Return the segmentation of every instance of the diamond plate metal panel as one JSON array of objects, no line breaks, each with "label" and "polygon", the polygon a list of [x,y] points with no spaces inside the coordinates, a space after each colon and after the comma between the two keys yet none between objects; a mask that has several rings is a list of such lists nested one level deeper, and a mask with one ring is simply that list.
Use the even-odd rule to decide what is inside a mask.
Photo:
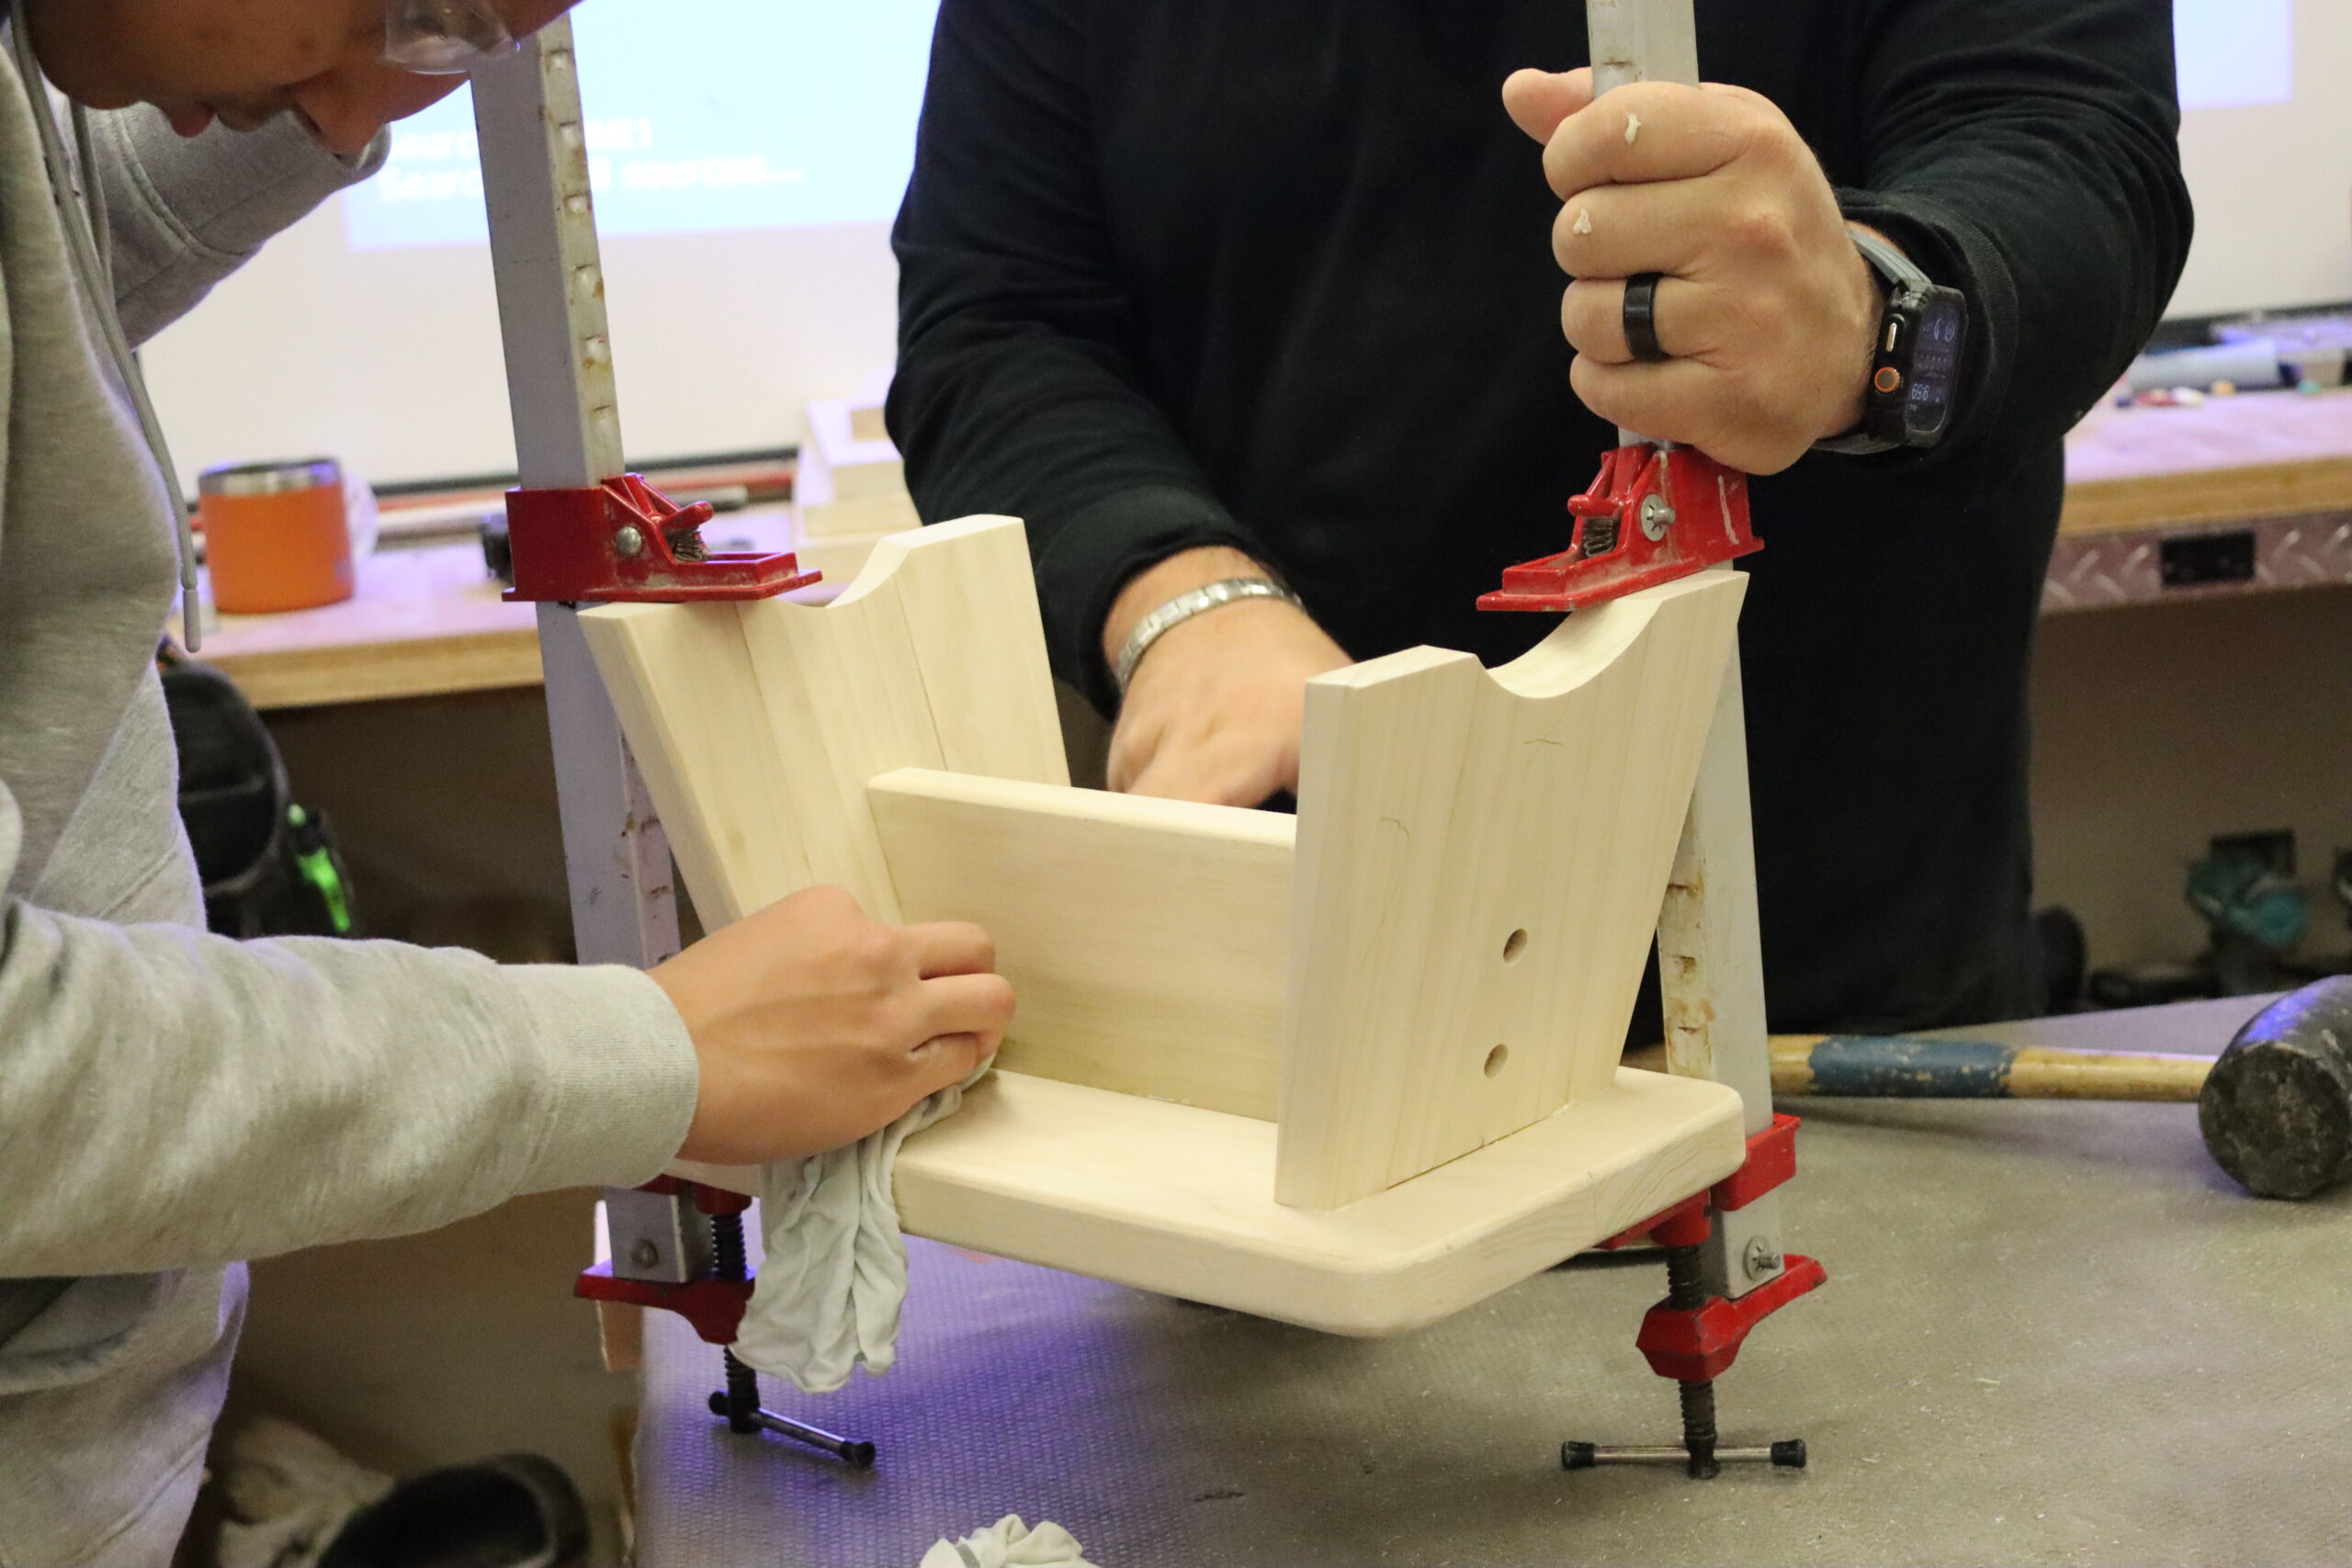
[{"label": "diamond plate metal panel", "polygon": [[[2227,525],[2061,536],[2055,545],[2041,607],[2045,614],[2167,601],[2352,583],[2352,511],[2254,519]],[[2250,535],[2253,541],[2253,572],[2245,581],[2166,582],[2163,569],[2165,545],[2213,540],[2218,545]]]}]

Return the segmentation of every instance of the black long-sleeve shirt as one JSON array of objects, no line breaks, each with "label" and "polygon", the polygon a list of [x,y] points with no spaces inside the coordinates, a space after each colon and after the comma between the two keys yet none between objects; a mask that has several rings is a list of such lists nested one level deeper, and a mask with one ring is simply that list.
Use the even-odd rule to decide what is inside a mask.
[{"label": "black long-sleeve shirt", "polygon": [[[1500,661],[1530,647],[1552,619],[1475,611],[1505,566],[1562,547],[1567,495],[1585,488],[1615,434],[1571,393],[1539,150],[1506,119],[1498,89],[1512,68],[1586,63],[1580,6],[1563,0],[944,0],[911,182],[894,237],[901,266],[901,350],[888,415],[926,519],[996,511],[1027,518],[1055,668],[1106,707],[1114,701],[1098,646],[1109,603],[1132,573],[1182,547],[1230,543],[1279,569],[1329,634],[1358,659],[1428,642]],[[2177,163],[2170,10],[2165,0],[1698,0],[1702,73],[1771,97],[1814,148],[1849,215],[1883,230],[1972,307],[1965,387],[1954,426],[1934,452],[1809,457],[1750,487],[1758,536],[1742,633],[1769,1001],[1776,1028],[1894,1029],[2009,1015],[2032,1006],[2025,689],[2031,633],[2063,491],[2062,437],[2142,344],[2178,275],[2191,220]]]}]

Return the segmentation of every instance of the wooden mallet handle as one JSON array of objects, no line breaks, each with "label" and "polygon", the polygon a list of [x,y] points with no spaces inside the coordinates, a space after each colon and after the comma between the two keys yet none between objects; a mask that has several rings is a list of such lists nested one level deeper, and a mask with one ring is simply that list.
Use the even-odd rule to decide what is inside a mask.
[{"label": "wooden mallet handle", "polygon": [[2211,1057],[2153,1054],[2094,1054],[1973,1041],[1908,1037],[1777,1036],[1770,1041],[1775,1094],[1900,1098],[2023,1098],[2195,1102],[2213,1065]]},{"label": "wooden mallet handle", "polygon": [[[2154,1054],[2091,1054],[1979,1041],[1838,1035],[1778,1035],[1770,1041],[1774,1095],[1928,1099],[2017,1098],[2196,1102],[2212,1065],[2211,1057]],[[1627,1065],[1663,1069],[1663,1048],[1654,1047],[1627,1055]]]}]

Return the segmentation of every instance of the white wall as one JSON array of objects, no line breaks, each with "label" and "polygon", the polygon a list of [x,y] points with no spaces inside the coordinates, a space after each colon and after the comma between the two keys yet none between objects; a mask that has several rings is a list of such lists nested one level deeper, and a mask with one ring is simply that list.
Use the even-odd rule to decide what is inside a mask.
[{"label": "white wall", "polygon": [[[277,456],[330,452],[377,481],[512,469],[513,459],[487,255],[480,247],[346,252],[339,203],[332,203],[279,242],[148,350],[148,371],[188,488],[199,467]],[[607,241],[608,298],[628,450],[640,458],[777,446],[800,439],[802,406],[815,398],[844,396],[893,356],[896,279],[884,224]],[[2186,118],[2182,153],[2199,209],[2199,234],[2172,313],[2201,314],[2352,298],[2352,0],[2299,0],[2295,9],[2296,95],[2291,104],[2195,110]]]},{"label": "white wall", "polygon": [[[200,467],[279,456],[329,452],[373,481],[513,470],[513,449],[488,251],[480,247],[346,251],[339,202],[332,202],[283,236],[144,352],[147,375],[188,490]],[[847,394],[894,357],[896,271],[883,224],[752,232],[608,239],[604,245],[609,311],[627,447],[634,458],[769,447],[799,442],[807,402]]]},{"label": "white wall", "polygon": [[2352,299],[2352,91],[2346,79],[2352,67],[2352,0],[2299,0],[2294,6],[2295,95],[2290,104],[2197,109],[2183,117],[2181,156],[2198,213],[2197,237],[2169,314],[2193,316]]}]

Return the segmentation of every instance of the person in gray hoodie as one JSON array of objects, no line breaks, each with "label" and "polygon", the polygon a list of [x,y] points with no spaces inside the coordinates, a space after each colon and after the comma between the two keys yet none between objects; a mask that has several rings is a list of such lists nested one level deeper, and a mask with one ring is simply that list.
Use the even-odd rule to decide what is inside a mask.
[{"label": "person in gray hoodie", "polygon": [[[561,12],[562,0],[15,0],[0,80],[0,1568],[166,1562],[191,1503],[243,1314],[244,1259],[322,1243],[418,1231],[551,1187],[643,1182],[674,1156],[744,1163],[806,1155],[861,1138],[967,1074],[1000,1038],[1012,1006],[984,932],[968,926],[888,927],[867,920],[846,893],[815,888],[754,914],[657,968],[502,966],[460,952],[309,939],[236,942],[209,935],[175,804],[175,758],[153,657],[173,598],[181,511],[129,348],[178,317],[276,231],[380,162],[383,126],[450,91],[459,72]],[[68,103],[70,128],[58,123],[43,74]]]}]

